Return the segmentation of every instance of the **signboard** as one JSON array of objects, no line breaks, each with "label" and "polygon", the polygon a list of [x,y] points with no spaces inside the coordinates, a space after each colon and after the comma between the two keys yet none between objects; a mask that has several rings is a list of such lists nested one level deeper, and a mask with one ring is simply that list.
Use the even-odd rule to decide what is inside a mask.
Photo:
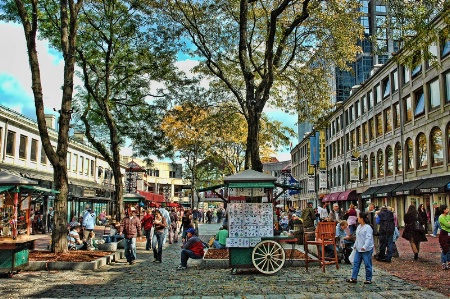
[{"label": "signboard", "polygon": [[309,176],[308,179],[308,192],[315,192],[315,177],[313,176]]},{"label": "signboard", "polygon": [[29,208],[29,201],[30,201],[29,197],[26,197],[21,203],[21,210],[28,210]]},{"label": "signboard", "polygon": [[320,170],[319,173],[319,189],[326,189],[327,187],[327,175],[326,171],[322,170]]},{"label": "signboard", "polygon": [[83,192],[83,197],[95,197],[96,195],[96,193],[94,189],[84,189]]},{"label": "signboard", "polygon": [[227,238],[227,247],[254,247],[261,239],[261,237],[273,237],[273,212],[272,203],[232,203],[228,205],[227,211],[229,219],[229,238]]},{"label": "signboard", "polygon": [[229,196],[249,196],[247,197],[256,196],[265,196],[264,188],[229,188]]},{"label": "signboard", "polygon": [[360,179],[360,175],[359,171],[360,169],[359,165],[359,161],[357,160],[352,159],[350,162],[350,181],[359,181]]}]

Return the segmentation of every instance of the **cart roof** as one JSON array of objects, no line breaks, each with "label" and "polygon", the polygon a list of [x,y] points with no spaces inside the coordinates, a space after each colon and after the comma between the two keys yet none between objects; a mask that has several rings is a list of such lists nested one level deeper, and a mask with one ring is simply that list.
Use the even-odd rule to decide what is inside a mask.
[{"label": "cart roof", "polygon": [[8,186],[29,185],[37,185],[38,183],[39,182],[33,180],[18,176],[4,171],[0,171],[0,186]]},{"label": "cart roof", "polygon": [[276,177],[260,172],[253,170],[248,169],[248,170],[243,171],[233,175],[228,176],[223,179],[226,184],[232,182],[243,182],[241,183],[248,182],[274,182],[278,179]]}]

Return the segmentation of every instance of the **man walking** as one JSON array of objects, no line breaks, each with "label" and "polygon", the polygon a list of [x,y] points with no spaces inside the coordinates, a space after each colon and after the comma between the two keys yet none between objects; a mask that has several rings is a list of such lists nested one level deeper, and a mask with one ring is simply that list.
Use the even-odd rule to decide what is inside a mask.
[{"label": "man walking", "polygon": [[329,217],[330,221],[335,221],[340,222],[338,221],[343,220],[342,217],[343,216],[339,209],[339,205],[336,203],[334,203],[333,206],[333,210],[330,212]]},{"label": "man walking", "polygon": [[315,214],[313,207],[313,203],[312,202],[308,202],[308,207],[304,209],[301,216],[302,216],[304,228],[314,228],[314,224]]},{"label": "man walking", "polygon": [[133,207],[131,207],[125,217],[123,218],[122,223],[124,238],[124,251],[127,262],[131,265],[135,263],[136,257],[136,237],[141,235],[141,223],[136,214],[136,209]]},{"label": "man walking", "polygon": [[390,263],[392,258],[393,252],[393,238],[395,227],[394,215],[392,211],[388,210],[386,206],[383,206],[380,211],[376,219],[376,223],[379,224],[379,245],[380,245],[378,254],[375,258],[379,261]]},{"label": "man walking", "polygon": [[52,232],[53,227],[54,213],[53,208],[51,207],[49,207],[49,210],[47,216],[47,230],[48,232]]}]

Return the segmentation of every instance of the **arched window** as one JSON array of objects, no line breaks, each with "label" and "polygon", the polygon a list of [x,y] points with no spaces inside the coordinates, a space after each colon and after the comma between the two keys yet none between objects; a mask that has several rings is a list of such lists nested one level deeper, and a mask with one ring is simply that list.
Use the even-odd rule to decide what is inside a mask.
[{"label": "arched window", "polygon": [[434,166],[439,166],[443,164],[443,154],[444,150],[443,143],[443,137],[442,132],[438,127],[434,127],[436,128],[433,128],[430,135],[431,147],[432,154],[431,157],[432,158],[431,165]]},{"label": "arched window", "polygon": [[363,158],[362,164],[363,168],[363,180],[367,180],[369,176],[368,174],[369,170],[368,157],[366,154]]},{"label": "arched window", "polygon": [[387,164],[386,175],[389,176],[393,175],[394,171],[394,164],[393,155],[393,151],[391,146],[387,146],[386,151],[386,160]]},{"label": "arched window", "polygon": [[413,143],[411,138],[408,138],[406,141],[406,167],[407,171],[415,170],[414,169],[414,158],[413,147]]},{"label": "arched window", "polygon": [[384,175],[384,157],[383,152],[380,148],[377,153],[377,166],[378,164],[377,173],[377,177],[383,177]]},{"label": "arched window", "polygon": [[417,161],[418,169],[422,169],[427,167],[428,165],[427,143],[427,140],[425,134],[421,133],[420,132],[416,139],[417,149]]},{"label": "arched window", "polygon": [[401,145],[398,141],[395,146],[395,159],[396,163],[395,164],[395,170],[396,174],[402,173],[402,150]]},{"label": "arched window", "polygon": [[376,164],[375,155],[376,154],[372,153],[370,155],[370,165],[371,169],[370,174],[370,179],[375,179],[376,169]]}]

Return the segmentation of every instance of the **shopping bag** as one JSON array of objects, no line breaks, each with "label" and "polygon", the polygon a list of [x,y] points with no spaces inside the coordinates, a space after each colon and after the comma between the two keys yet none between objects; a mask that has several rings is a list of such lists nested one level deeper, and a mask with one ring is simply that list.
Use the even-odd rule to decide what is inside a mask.
[{"label": "shopping bag", "polygon": [[354,262],[355,254],[356,250],[354,247],[349,257],[349,260],[352,265]]},{"label": "shopping bag", "polygon": [[212,247],[213,245],[213,243],[215,239],[215,237],[211,237],[208,242],[209,243],[207,243],[209,247]]}]

